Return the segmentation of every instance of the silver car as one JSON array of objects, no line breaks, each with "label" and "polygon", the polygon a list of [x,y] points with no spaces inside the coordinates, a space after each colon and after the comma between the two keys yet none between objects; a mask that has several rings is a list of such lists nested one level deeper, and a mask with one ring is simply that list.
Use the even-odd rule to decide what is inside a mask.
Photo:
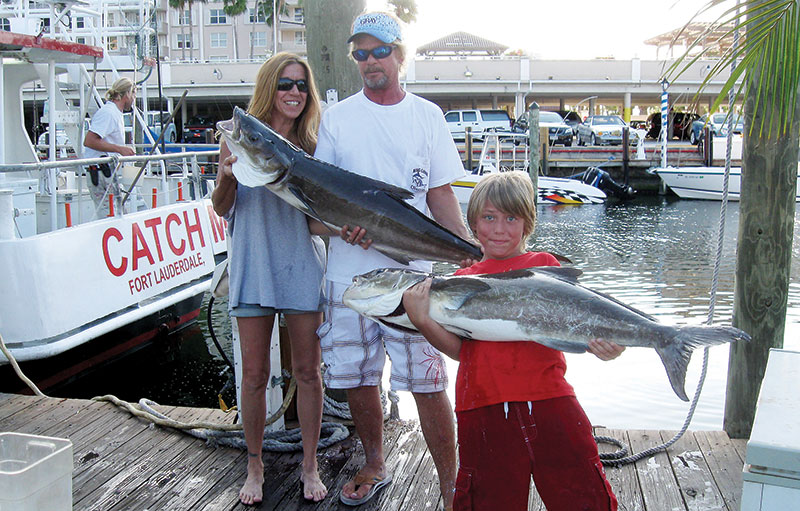
[{"label": "silver car", "polygon": [[[577,140],[578,145],[613,145],[622,144],[623,128],[627,126],[623,119],[617,115],[597,115],[588,117],[584,122],[578,125]],[[636,143],[638,139],[635,130],[630,130],[629,139],[631,144]]]}]

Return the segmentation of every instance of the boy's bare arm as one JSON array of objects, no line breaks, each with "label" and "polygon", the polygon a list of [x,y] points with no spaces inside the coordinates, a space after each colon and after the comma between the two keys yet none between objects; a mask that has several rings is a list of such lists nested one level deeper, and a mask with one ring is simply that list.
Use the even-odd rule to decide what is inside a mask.
[{"label": "boy's bare arm", "polygon": [[403,305],[410,320],[431,345],[454,360],[459,360],[459,352],[463,341],[456,335],[446,330],[429,316],[429,294],[432,280],[429,278],[424,281],[406,290],[403,296]]}]

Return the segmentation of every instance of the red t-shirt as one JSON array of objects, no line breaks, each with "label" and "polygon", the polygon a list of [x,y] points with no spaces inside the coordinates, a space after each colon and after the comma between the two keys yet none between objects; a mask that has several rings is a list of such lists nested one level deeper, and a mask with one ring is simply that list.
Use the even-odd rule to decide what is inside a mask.
[{"label": "red t-shirt", "polygon": [[[460,362],[456,382],[455,411],[464,411],[504,402],[533,401],[575,395],[572,386],[565,381],[566,361],[562,352],[529,341],[509,342],[480,341],[464,339],[459,354]],[[539,266],[560,266],[556,258],[548,253],[529,252],[506,260],[487,260],[456,271],[454,275],[472,275],[503,272]]]}]

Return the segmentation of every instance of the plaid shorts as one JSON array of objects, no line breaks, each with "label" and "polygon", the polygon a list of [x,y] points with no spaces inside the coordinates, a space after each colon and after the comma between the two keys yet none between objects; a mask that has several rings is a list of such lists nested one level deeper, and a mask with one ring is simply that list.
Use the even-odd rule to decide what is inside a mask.
[{"label": "plaid shorts", "polygon": [[446,390],[448,382],[444,360],[440,352],[431,345],[419,334],[414,335],[395,330],[361,316],[342,303],[342,295],[347,285],[326,280],[326,291],[325,320],[316,333],[321,339],[322,357],[327,368],[324,376],[326,387],[346,389],[364,386],[378,386],[381,380],[387,353],[391,361],[390,385],[392,390],[404,390],[417,393],[431,393]]}]

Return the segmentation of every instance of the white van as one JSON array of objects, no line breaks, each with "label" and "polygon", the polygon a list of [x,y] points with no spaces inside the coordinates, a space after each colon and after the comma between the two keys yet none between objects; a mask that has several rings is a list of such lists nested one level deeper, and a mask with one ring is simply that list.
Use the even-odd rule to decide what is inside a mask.
[{"label": "white van", "polygon": [[474,137],[480,138],[484,132],[505,131],[510,131],[511,127],[512,121],[507,111],[503,110],[452,110],[444,114],[451,134],[454,139],[464,139],[466,128],[469,126]]}]

